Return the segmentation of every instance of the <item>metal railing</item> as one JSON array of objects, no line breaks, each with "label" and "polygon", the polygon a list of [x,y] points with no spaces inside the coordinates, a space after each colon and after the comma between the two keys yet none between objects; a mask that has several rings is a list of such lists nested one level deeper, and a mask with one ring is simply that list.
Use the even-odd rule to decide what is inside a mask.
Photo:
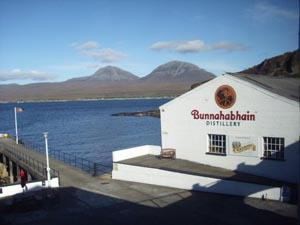
[{"label": "metal railing", "polygon": [[[50,148],[49,151],[49,156],[70,165],[85,171],[93,175],[93,176],[97,176],[102,174],[111,173],[112,168],[109,166],[86,159],[77,156],[72,154],[57,150]],[[25,142],[23,143],[22,143],[26,148],[33,149],[42,153],[45,154],[45,147],[37,143],[31,142]]]},{"label": "metal railing", "polygon": [[[35,159],[20,151],[16,149],[11,146],[1,143],[2,147],[2,152],[4,153],[13,160],[13,158],[14,158],[22,162],[26,165],[28,166],[36,172],[37,172],[43,176],[46,177],[46,165],[43,163]],[[58,177],[59,179],[59,171],[55,170],[56,169],[51,168],[50,172],[52,177]]]}]

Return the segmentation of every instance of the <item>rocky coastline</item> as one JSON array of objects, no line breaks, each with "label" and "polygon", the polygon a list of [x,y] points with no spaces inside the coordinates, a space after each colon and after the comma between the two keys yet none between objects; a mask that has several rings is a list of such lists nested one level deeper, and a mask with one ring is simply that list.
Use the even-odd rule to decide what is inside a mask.
[{"label": "rocky coastline", "polygon": [[154,110],[151,110],[139,112],[123,112],[110,115],[113,116],[131,116],[140,117],[149,116],[157,118],[160,118],[160,110],[158,109]]}]

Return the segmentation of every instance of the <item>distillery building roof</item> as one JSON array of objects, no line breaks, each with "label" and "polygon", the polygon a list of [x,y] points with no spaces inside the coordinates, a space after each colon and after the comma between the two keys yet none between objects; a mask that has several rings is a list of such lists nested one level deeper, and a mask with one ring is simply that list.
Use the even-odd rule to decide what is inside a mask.
[{"label": "distillery building roof", "polygon": [[299,102],[300,80],[300,78],[283,77],[274,77],[262,75],[258,75],[254,74],[255,75],[237,73],[239,74],[229,74],[231,75],[239,78],[243,80],[256,85],[269,91],[287,98],[295,101]]}]

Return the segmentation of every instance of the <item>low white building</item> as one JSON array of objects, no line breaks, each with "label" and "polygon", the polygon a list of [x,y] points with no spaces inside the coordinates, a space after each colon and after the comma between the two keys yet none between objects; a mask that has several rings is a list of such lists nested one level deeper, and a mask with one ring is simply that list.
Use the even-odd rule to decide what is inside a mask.
[{"label": "low white building", "polygon": [[226,74],[209,81],[160,107],[161,115],[162,148],[176,148],[177,158],[237,171],[248,173],[287,182],[298,183],[299,177],[299,79],[291,78],[280,78],[252,75],[232,75]]}]

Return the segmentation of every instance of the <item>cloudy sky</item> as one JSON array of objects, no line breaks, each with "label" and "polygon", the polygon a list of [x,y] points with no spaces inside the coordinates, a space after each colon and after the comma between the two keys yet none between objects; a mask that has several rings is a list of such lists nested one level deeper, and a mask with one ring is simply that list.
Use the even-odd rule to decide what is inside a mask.
[{"label": "cloudy sky", "polygon": [[14,0],[0,0],[0,84],[15,83],[23,84],[38,82],[51,82],[62,81],[75,77],[91,75],[99,68],[109,65],[116,66],[129,71],[141,77],[145,76],[158,66],[169,61],[178,60],[193,63],[206,70],[215,74],[220,75],[227,71],[234,72],[242,70],[257,64],[263,60],[298,48],[299,14],[299,0],[245,0],[241,1],[233,0],[220,1],[208,0],[81,0],[28,0],[24,1]]}]

